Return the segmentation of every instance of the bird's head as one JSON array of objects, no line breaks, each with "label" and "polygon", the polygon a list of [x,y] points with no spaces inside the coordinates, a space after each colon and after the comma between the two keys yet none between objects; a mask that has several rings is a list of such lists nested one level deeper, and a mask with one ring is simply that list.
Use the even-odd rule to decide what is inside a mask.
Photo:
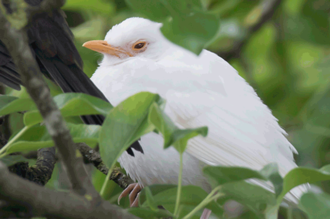
[{"label": "bird's head", "polygon": [[158,23],[142,18],[135,18],[137,17],[127,19],[121,23],[112,27],[108,32],[104,40],[95,40],[84,43],[83,46],[87,48],[101,53],[104,55],[104,59],[102,60],[101,65],[113,65],[121,63],[135,57],[157,60],[169,47],[171,44],[161,33],[160,28],[162,24]]}]

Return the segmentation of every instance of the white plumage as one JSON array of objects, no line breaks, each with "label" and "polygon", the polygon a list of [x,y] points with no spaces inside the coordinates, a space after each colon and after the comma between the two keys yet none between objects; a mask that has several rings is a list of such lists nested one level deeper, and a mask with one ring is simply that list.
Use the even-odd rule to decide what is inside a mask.
[{"label": "white plumage", "polygon": [[[264,105],[253,89],[236,71],[232,66],[212,52],[205,50],[198,56],[172,43],[162,36],[160,30],[161,24],[140,18],[130,18],[112,28],[105,37],[105,41],[114,48],[122,50],[114,55],[102,51],[104,58],[99,67],[93,75],[92,80],[114,106],[137,92],[148,91],[159,94],[167,100],[165,111],[179,128],[194,128],[202,126],[208,126],[209,132],[206,138],[198,136],[190,140],[184,157],[183,176],[183,185],[191,184],[202,186],[205,190],[210,191],[209,185],[203,176],[201,170],[204,165],[212,165],[241,166],[259,170],[264,166],[272,162],[277,162],[282,177],[296,165],[293,158],[293,153],[298,153],[285,137],[286,133],[278,124],[276,119],[266,105]],[[125,153],[120,157],[119,162],[131,177],[139,182],[143,186],[158,183],[177,183],[179,167],[179,153],[173,148],[162,150],[163,138],[153,132],[141,137],[140,143],[145,153],[135,152],[135,158]],[[286,200],[294,202],[301,195],[303,188],[299,187],[286,196]],[[139,42],[145,42],[145,47],[140,50],[135,50],[134,45]],[[265,188],[271,189],[270,184],[262,183]]]}]

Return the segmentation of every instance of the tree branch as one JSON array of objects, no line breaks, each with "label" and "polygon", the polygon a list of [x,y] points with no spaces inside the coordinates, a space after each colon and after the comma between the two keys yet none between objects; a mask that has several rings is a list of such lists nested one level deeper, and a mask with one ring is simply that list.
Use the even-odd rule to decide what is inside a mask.
[{"label": "tree branch", "polygon": [[6,166],[0,161],[0,198],[11,203],[14,203],[25,208],[27,212],[34,216],[43,216],[53,218],[90,219],[92,218],[103,219],[119,218],[124,219],[135,219],[137,218],[117,206],[113,205],[106,201],[89,201],[89,196],[80,196],[73,193],[54,191],[25,180],[13,174],[9,173]]},{"label": "tree branch", "polygon": [[230,59],[239,57],[242,50],[252,35],[257,31],[267,22],[271,19],[275,12],[278,7],[282,1],[283,0],[271,0],[265,3],[268,3],[265,5],[259,20],[254,24],[247,29],[247,33],[245,37],[235,42],[230,50],[222,52],[218,52],[217,54],[224,59],[228,61]]},{"label": "tree branch", "polygon": [[[77,159],[75,155],[76,150],[73,140],[60,112],[52,98],[49,90],[44,80],[41,75],[40,71],[28,45],[28,40],[26,32],[20,28],[17,24],[20,20],[9,14],[4,15],[5,11],[2,4],[0,4],[0,37],[9,51],[12,58],[20,73],[22,82],[44,119],[44,123],[58,150],[61,158],[68,173],[68,177],[75,193],[55,192],[22,179],[15,175],[9,173],[6,166],[0,161],[0,198],[11,203],[26,207],[33,215],[63,218],[137,218],[116,206],[114,206],[103,200],[95,190],[89,179],[81,158]],[[38,153],[44,153],[43,156],[48,156],[49,150],[43,150]],[[6,18],[15,23],[17,28],[13,28]],[[55,156],[51,153],[51,157]]]},{"label": "tree branch", "polygon": [[[84,163],[92,163],[96,169],[97,169],[104,174],[107,175],[109,170],[103,162],[99,153],[94,149],[88,146],[87,144],[83,143],[76,143],[76,146],[82,155],[84,160]],[[128,176],[123,173],[120,168],[115,168],[109,179],[112,180],[123,189],[126,189],[129,184],[134,183],[134,181]],[[32,158],[36,159],[37,155],[36,151],[32,151],[28,153],[23,155],[25,157],[29,159],[33,159]],[[55,154],[55,156],[55,161],[57,158]]]},{"label": "tree branch", "polygon": [[[106,175],[107,175],[109,170],[103,162],[99,153],[84,143],[77,143],[76,145],[83,157],[93,164],[97,169]],[[121,172],[120,168],[115,168],[111,174],[109,180],[112,180],[120,186],[121,188],[125,189],[129,186],[127,185],[134,183],[134,181],[128,176]]]},{"label": "tree branch", "polygon": [[[55,148],[53,147],[51,148],[45,148],[39,149],[35,157],[37,159],[36,164],[30,167],[29,166],[28,162],[19,162],[9,167],[10,172],[14,173],[19,176],[37,184],[42,186],[46,184],[49,180],[51,178],[56,161],[55,154]],[[20,153],[15,153],[10,155],[10,156],[15,154],[16,155]]]},{"label": "tree branch", "polygon": [[[59,8],[66,2],[62,0],[58,1],[47,0],[43,0],[41,3],[34,6],[29,5],[26,10],[27,14],[28,20],[32,20],[32,17],[44,12],[49,12],[55,8]],[[50,175],[52,174],[47,172],[52,169],[48,167],[54,166],[53,165],[54,160],[47,159],[48,162],[47,167],[43,167],[40,165],[30,168],[27,175],[28,179],[38,183],[39,184],[43,184],[48,181],[44,181],[49,178],[43,174],[38,177],[38,173],[48,173],[45,175]],[[110,179],[115,181],[118,185],[124,189],[131,183],[134,183],[131,179],[120,171],[120,169],[116,169],[114,173],[111,175]],[[98,169],[107,175],[108,170],[102,161],[98,153],[97,157],[89,155],[95,155],[94,153],[90,154],[85,151],[81,151],[84,155],[84,157],[88,156],[90,160],[94,165]],[[68,153],[64,152],[66,156],[63,161],[72,160],[68,157],[73,156]],[[69,180],[74,180],[73,185],[79,185],[78,181],[78,177],[73,177],[74,178]],[[47,109],[48,113],[48,117],[50,117],[51,113],[50,109]],[[74,176],[70,173],[75,172],[68,169],[68,174]],[[47,164],[41,161],[37,164]],[[7,47],[11,52],[13,49],[7,46]],[[81,186],[78,186],[78,190],[81,190]],[[60,130],[60,126],[55,129]],[[7,5],[11,4],[7,1]],[[82,149],[87,147],[79,147]],[[58,151],[63,154],[60,150]],[[7,14],[6,16],[11,16]],[[21,81],[25,84],[23,80]],[[56,112],[54,110],[53,114]],[[47,116],[46,114],[42,116]],[[26,59],[22,58],[21,60]],[[34,95],[36,97],[38,96]],[[55,157],[52,158],[55,159]],[[83,168],[80,169],[83,170]]]},{"label": "tree branch", "polygon": [[5,44],[11,56],[21,75],[22,82],[25,86],[27,91],[36,104],[43,118],[48,131],[52,138],[66,167],[70,181],[75,192],[79,194],[85,194],[87,188],[93,188],[87,174],[84,170],[82,162],[79,162],[75,156],[75,149],[73,141],[68,129],[65,124],[61,114],[51,96],[45,81],[42,77],[40,71],[28,45],[27,35],[25,31],[12,28],[10,23],[6,20],[1,11],[0,16],[0,25],[1,39]]},{"label": "tree branch", "polygon": [[43,148],[38,150],[37,155],[37,160],[35,165],[30,167],[27,171],[25,178],[31,181],[43,186],[44,185],[48,182],[51,177],[56,162],[55,153],[55,148],[53,147],[51,148]]}]

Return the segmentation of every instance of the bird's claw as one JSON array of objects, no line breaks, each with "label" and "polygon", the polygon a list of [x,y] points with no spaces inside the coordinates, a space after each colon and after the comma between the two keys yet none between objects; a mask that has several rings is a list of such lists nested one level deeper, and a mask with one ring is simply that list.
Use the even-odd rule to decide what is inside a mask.
[{"label": "bird's claw", "polygon": [[138,199],[139,193],[141,190],[141,188],[138,183],[134,183],[132,184],[131,184],[122,192],[118,198],[118,204],[119,204],[121,199],[126,196],[129,195],[130,207],[137,207],[138,205]]}]

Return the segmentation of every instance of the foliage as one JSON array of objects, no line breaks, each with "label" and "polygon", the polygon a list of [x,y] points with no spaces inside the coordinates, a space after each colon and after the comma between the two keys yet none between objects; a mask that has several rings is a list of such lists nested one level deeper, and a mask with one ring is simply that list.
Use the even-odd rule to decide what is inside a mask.
[{"label": "foliage", "polygon": [[[203,207],[210,208],[217,218],[222,218],[224,211],[219,203],[229,199],[234,200],[244,205],[260,218],[276,218],[278,208],[287,192],[299,185],[307,183],[314,183],[319,181],[330,180],[330,165],[324,167],[319,170],[301,167],[292,170],[282,179],[275,164],[269,164],[259,171],[238,167],[204,167],[204,174],[208,177],[213,189],[209,195],[202,189],[195,186],[182,186],[179,180],[178,187],[171,185],[153,185],[143,190],[140,197],[141,207],[130,212],[138,216],[150,216],[155,217],[168,215],[180,218],[200,217]],[[54,98],[64,117],[73,115],[69,109],[70,105],[73,109],[80,108],[88,103],[88,107],[85,107],[86,111],[80,111],[80,115],[86,115],[96,109],[100,112],[106,113],[107,117],[99,134],[100,127],[93,125],[76,125],[68,123],[71,134],[76,142],[100,143],[101,157],[110,170],[114,167],[118,158],[132,143],[148,132],[156,130],[164,136],[164,148],[172,145],[182,154],[189,139],[199,134],[206,136],[207,128],[201,128],[186,130],[179,130],[162,110],[164,102],[158,95],[146,92],[142,92],[128,98],[114,108],[104,101],[99,100],[95,101],[89,95],[73,94],[60,94]],[[36,116],[32,125],[28,125],[12,138],[0,151],[0,158],[9,165],[26,160],[16,156],[5,156],[11,153],[33,150],[40,148],[54,146],[44,126],[35,123],[43,122]],[[25,101],[25,98],[14,98],[10,96],[1,96],[0,101],[7,103],[4,107],[9,112],[20,110],[13,101]],[[257,179],[271,182],[275,189],[275,194],[261,187],[245,182],[249,179]],[[104,180],[104,187],[100,193],[105,197],[110,197],[106,194],[113,191],[109,189],[108,180]],[[318,214],[314,210],[308,207],[305,200],[300,205],[309,215]],[[34,111],[33,107],[22,105],[22,109],[31,108],[25,115],[29,115]],[[324,200],[330,201],[327,195],[314,197]],[[159,205],[165,207],[169,212],[157,209]],[[75,104],[70,104],[73,100]]]},{"label": "foliage", "polygon": [[[330,185],[318,183],[330,179],[330,167],[325,165],[330,163],[329,139],[330,135],[329,98],[329,79],[330,35],[329,14],[330,2],[321,0],[287,0],[282,2],[271,20],[263,25],[261,29],[248,35],[249,28],[258,22],[268,1],[218,0],[187,0],[183,1],[163,0],[156,1],[128,0],[86,1],[68,0],[64,8],[76,39],[76,44],[85,64],[84,69],[89,76],[95,71],[98,56],[80,46],[87,40],[102,39],[111,26],[131,16],[143,16],[156,21],[163,22],[162,32],[171,41],[198,54],[205,47],[219,54],[235,49],[235,43],[246,38],[246,43],[239,56],[228,60],[254,88],[263,101],[269,106],[283,128],[288,131],[290,142],[300,151],[296,160],[301,167],[294,169],[282,178],[275,164],[268,165],[259,171],[237,167],[206,167],[203,172],[211,182],[212,191],[210,196],[201,188],[194,186],[152,185],[142,191],[139,198],[140,208],[128,209],[131,213],[144,218],[155,218],[173,216],[199,218],[204,207],[211,209],[213,218],[276,218],[280,206],[286,193],[296,186],[307,183],[315,184],[319,187],[307,193],[302,196],[298,205],[299,211],[283,207],[279,212],[282,218],[308,218],[312,219],[329,218],[330,197],[326,192],[330,192]],[[93,146],[99,143],[102,158],[110,169],[115,166],[117,159],[131,143],[144,134],[153,131],[160,133],[164,139],[164,148],[173,146],[182,154],[188,140],[197,135],[205,136],[207,132],[206,126],[188,130],[179,130],[162,110],[164,102],[157,94],[145,93],[136,94],[115,107],[104,101],[82,94],[62,94],[56,86],[49,82],[54,99],[66,120],[71,133],[76,142],[85,142]],[[6,146],[0,150],[0,159],[8,166],[27,159],[20,156],[6,156],[10,153],[31,151],[39,148],[54,146],[42,123],[42,119],[34,104],[23,89],[19,92],[7,89],[6,96],[0,96],[0,116],[10,114],[10,121],[12,136]],[[93,181],[98,190],[104,182],[102,193],[106,197],[111,197],[110,202],[115,203],[121,189],[113,184],[106,185],[104,178],[94,171]],[[107,115],[106,121],[102,127],[82,124],[78,115],[100,114]],[[248,179],[267,181],[275,187],[275,194],[259,186],[248,183]],[[242,205],[238,214],[225,207],[230,200],[234,200]],[[58,181],[58,171],[54,171],[52,182],[47,185],[59,189],[63,189]],[[163,206],[169,211],[158,209],[159,204]]]},{"label": "foliage", "polygon": [[[215,36],[219,28],[219,20],[215,14],[208,13],[204,10],[200,1],[198,0],[192,0],[178,1],[172,0],[156,1],[150,0],[146,1],[134,0],[128,0],[126,1],[129,6],[148,18],[155,21],[162,22],[163,24],[161,30],[165,37],[171,41],[197,54],[199,54],[202,50]],[[170,15],[171,19],[168,19]]]}]

